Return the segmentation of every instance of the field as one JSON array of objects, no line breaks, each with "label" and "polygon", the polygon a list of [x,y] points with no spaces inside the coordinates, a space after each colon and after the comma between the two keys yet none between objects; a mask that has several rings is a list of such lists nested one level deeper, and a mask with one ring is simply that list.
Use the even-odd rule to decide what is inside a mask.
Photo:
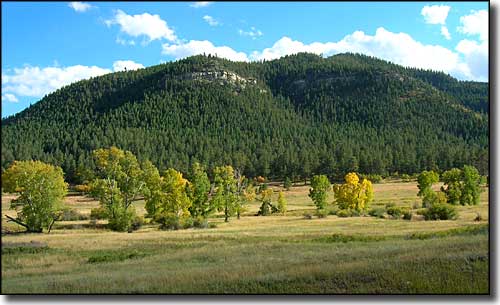
[{"label": "field", "polygon": [[[254,216],[259,207],[259,202],[253,202],[241,219],[232,218],[227,224],[219,214],[210,220],[216,228],[161,231],[154,225],[147,225],[132,233],[118,233],[105,230],[103,221],[90,225],[89,220],[57,222],[50,234],[2,234],[2,293],[192,293],[257,294],[347,294],[380,293],[384,294],[445,293],[489,294],[488,189],[484,188],[479,206],[459,207],[459,219],[452,221],[425,221],[417,215],[411,221],[368,217],[339,218],[333,215],[323,219],[305,219],[303,213],[313,213],[314,207],[308,196],[308,186],[298,185],[285,192],[289,211],[286,216]],[[401,206],[417,207],[420,203],[415,182],[389,182],[374,185],[375,197],[372,206],[394,203]],[[87,197],[74,195],[66,197],[66,204],[84,214],[89,214],[91,208],[99,206],[97,202]],[[2,195],[2,214],[15,215],[8,207],[13,195]],[[18,227],[2,217],[2,231],[16,231]],[[143,202],[135,203],[138,213],[144,213]],[[478,212],[483,220],[475,221]]]}]

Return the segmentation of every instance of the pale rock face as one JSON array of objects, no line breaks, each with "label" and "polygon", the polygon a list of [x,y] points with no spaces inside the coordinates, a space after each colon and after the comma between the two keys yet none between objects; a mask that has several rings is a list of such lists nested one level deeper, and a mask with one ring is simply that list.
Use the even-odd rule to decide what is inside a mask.
[{"label": "pale rock face", "polygon": [[207,71],[195,72],[185,75],[184,78],[189,79],[205,81],[221,81],[218,83],[227,84],[239,85],[244,88],[246,84],[257,84],[256,79],[250,78],[245,78],[233,72],[222,70],[217,71]]}]

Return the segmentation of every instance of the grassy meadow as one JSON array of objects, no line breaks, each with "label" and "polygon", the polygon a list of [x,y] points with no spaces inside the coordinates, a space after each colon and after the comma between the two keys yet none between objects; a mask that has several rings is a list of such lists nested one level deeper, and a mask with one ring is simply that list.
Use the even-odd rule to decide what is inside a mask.
[{"label": "grassy meadow", "polygon": [[[161,231],[157,225],[147,224],[134,233],[116,233],[105,229],[103,220],[91,225],[89,220],[56,222],[50,234],[12,234],[20,227],[10,222],[6,222],[5,214],[14,216],[15,212],[8,209],[12,195],[4,194],[2,198],[2,294],[25,293],[187,293],[242,294],[353,294],[376,293],[384,294],[443,293],[489,294],[488,203],[488,189],[484,188],[479,206],[457,207],[460,216],[455,221],[425,221],[418,214],[411,220],[383,219],[365,216],[361,217],[341,218],[332,215],[322,219],[305,219],[303,213],[314,213],[314,206],[308,196],[308,187],[299,184],[284,193],[289,206],[286,216],[255,216],[260,204],[255,200],[240,219],[233,218],[226,224],[220,214],[210,219],[216,228]],[[415,182],[392,181],[374,185],[375,198],[372,207],[394,203],[401,206],[418,208],[420,203]],[[98,202],[84,196],[69,194],[64,203],[83,214],[90,214],[91,209],[98,206]],[[134,203],[139,214],[144,214],[143,201]],[[480,221],[475,220],[478,212],[482,216]]]}]

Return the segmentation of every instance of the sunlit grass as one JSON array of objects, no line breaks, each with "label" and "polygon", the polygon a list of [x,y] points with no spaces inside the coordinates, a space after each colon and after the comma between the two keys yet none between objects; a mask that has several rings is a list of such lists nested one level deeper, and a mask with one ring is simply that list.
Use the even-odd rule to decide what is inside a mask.
[{"label": "sunlit grass", "polygon": [[[285,192],[290,212],[287,216],[253,217],[260,204],[255,200],[244,217],[225,223],[221,217],[210,218],[210,222],[217,223],[217,228],[170,231],[160,231],[156,225],[147,225],[133,233],[120,233],[83,227],[89,221],[58,222],[50,234],[31,234],[3,235],[2,243],[29,243],[33,241],[44,244],[47,248],[36,253],[8,253],[2,255],[2,293],[9,293],[433,293],[488,293],[488,234],[483,230],[467,229],[487,225],[488,215],[487,191],[482,194],[480,206],[458,207],[460,219],[453,221],[436,221],[379,219],[371,217],[340,218],[333,216],[323,219],[305,220],[301,213],[315,209],[308,197],[308,186],[299,186]],[[410,206],[419,199],[416,195],[416,183],[375,184],[375,204],[384,205],[390,202],[403,206]],[[85,213],[98,206],[98,202],[79,196],[66,198],[67,205]],[[2,211],[14,215],[6,209],[13,196],[2,196]],[[143,202],[136,202],[138,213],[143,213]],[[479,212],[484,220],[473,221]],[[421,240],[410,236],[425,236]]]}]

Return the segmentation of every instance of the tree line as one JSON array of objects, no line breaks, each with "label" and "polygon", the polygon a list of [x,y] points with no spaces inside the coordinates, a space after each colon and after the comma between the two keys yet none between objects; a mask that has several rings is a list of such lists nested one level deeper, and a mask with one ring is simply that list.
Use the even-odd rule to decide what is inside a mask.
[{"label": "tree line", "polygon": [[[92,214],[108,219],[108,228],[117,231],[130,231],[142,225],[142,217],[137,216],[133,204],[140,196],[145,200],[146,217],[159,224],[161,229],[178,229],[184,227],[207,227],[209,217],[218,211],[222,213],[226,222],[235,216],[239,219],[249,203],[259,195],[258,200],[262,203],[257,215],[286,214],[287,204],[283,191],[279,192],[277,202],[272,202],[273,190],[264,183],[258,184],[244,176],[240,170],[229,165],[214,167],[212,182],[201,163],[194,163],[186,178],[182,173],[171,167],[162,173],[148,160],[141,163],[133,153],[114,147],[108,149],[98,149],[93,152],[96,168],[96,178],[84,190],[99,200],[100,208],[92,210]],[[60,218],[62,207],[62,200],[67,193],[68,185],[64,180],[62,168],[39,161],[17,161],[2,174],[2,191],[18,193],[18,197],[11,202],[11,208],[17,209],[17,217],[5,216],[10,220],[26,228],[28,232],[42,232],[43,228],[50,230],[55,221]],[[474,166],[464,166],[463,169],[452,169],[441,174],[444,185],[438,194],[432,188],[432,184],[438,182],[440,176],[434,171],[424,171],[418,177],[419,195],[422,199],[426,219],[448,219],[457,214],[451,206],[456,204],[469,205],[478,204],[479,200],[481,176]],[[333,204],[336,209],[333,213],[340,217],[358,215],[367,213],[374,196],[372,182],[364,177],[361,181],[357,173],[351,172],[344,177],[345,183],[332,185],[326,175],[315,175],[311,180],[309,195],[316,207],[316,215],[322,218],[332,213],[331,205],[327,200],[327,193],[332,190],[336,196]],[[290,182],[285,181],[284,186],[287,190],[290,186]],[[258,177],[255,181],[261,182],[265,181],[263,177]],[[388,210],[387,213],[397,213],[396,209]]]}]

